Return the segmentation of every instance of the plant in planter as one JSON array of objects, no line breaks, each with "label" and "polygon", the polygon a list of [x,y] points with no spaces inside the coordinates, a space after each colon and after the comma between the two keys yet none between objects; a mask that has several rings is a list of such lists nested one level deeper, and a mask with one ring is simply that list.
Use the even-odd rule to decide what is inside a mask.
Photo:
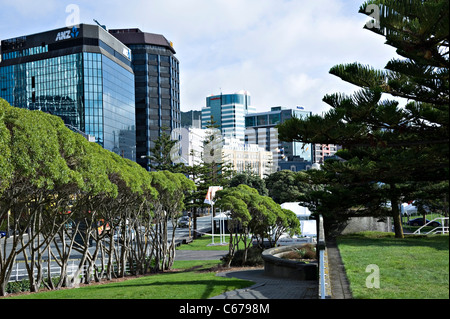
[{"label": "plant in planter", "polygon": [[290,251],[286,252],[280,257],[284,259],[299,260],[315,260],[316,258],[316,249],[315,245],[311,244],[306,244],[299,248],[293,247],[294,248]]}]

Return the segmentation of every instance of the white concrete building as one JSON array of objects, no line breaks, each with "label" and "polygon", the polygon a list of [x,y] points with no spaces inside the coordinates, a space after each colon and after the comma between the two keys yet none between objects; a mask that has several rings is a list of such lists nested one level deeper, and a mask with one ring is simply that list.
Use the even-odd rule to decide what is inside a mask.
[{"label": "white concrete building", "polygon": [[207,130],[198,128],[188,127],[190,128],[179,128],[179,137],[178,150],[179,160],[177,161],[189,166],[198,165],[202,162],[203,148],[203,143],[207,135]]},{"label": "white concrete building", "polygon": [[226,138],[222,150],[223,162],[232,164],[232,169],[239,173],[249,171],[263,178],[267,175],[273,173],[273,159],[272,152],[268,151],[261,147],[255,144],[246,144],[237,139]]}]

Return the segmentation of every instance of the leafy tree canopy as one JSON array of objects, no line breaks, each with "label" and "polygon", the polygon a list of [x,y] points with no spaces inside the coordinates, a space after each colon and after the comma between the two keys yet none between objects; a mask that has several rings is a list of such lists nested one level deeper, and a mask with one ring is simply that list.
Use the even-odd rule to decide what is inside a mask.
[{"label": "leafy tree canopy", "polygon": [[[330,73],[362,88],[350,96],[339,93],[325,95],[323,100],[332,108],[322,116],[314,115],[306,119],[291,119],[278,127],[281,140],[310,143],[339,144],[344,148],[336,154],[344,161],[337,161],[323,166],[329,187],[322,196],[321,206],[331,192],[339,200],[335,205],[371,207],[370,203],[378,202],[372,208],[390,203],[397,237],[403,237],[400,223],[398,206],[400,201],[416,191],[411,186],[419,187],[428,183],[448,182],[449,132],[448,122],[449,90],[448,72],[449,64],[449,4],[448,0],[412,1],[367,1],[360,7],[360,12],[369,15],[375,10],[379,17],[379,24],[365,25],[368,29],[385,37],[387,44],[395,47],[400,58],[395,58],[388,62],[384,70],[377,70],[359,63],[342,64],[331,68]],[[398,100],[383,100],[384,94],[407,99],[406,106],[400,106]],[[373,199],[368,202],[367,191]],[[346,204],[343,199],[349,199]]]}]

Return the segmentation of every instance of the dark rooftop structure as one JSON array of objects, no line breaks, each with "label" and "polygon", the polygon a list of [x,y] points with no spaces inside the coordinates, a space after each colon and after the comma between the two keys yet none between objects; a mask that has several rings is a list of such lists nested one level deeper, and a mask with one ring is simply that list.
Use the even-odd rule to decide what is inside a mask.
[{"label": "dark rooftop structure", "polygon": [[138,28],[133,28],[129,29],[108,29],[109,33],[110,33],[120,41],[128,45],[135,44],[152,44],[165,47],[172,51],[173,55],[176,53],[171,42],[166,39],[163,35],[151,33],[143,32]]}]

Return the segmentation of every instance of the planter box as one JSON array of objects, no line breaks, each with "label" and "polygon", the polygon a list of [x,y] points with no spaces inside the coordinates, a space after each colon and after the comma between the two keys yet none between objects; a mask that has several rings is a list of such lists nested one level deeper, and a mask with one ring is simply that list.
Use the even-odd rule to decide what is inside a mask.
[{"label": "planter box", "polygon": [[269,276],[299,280],[318,280],[318,264],[315,259],[308,263],[300,261],[286,259],[280,258],[285,254],[291,251],[295,248],[300,249],[304,244],[296,244],[298,245],[283,246],[269,249],[262,251],[262,257],[264,261],[264,273]]}]

